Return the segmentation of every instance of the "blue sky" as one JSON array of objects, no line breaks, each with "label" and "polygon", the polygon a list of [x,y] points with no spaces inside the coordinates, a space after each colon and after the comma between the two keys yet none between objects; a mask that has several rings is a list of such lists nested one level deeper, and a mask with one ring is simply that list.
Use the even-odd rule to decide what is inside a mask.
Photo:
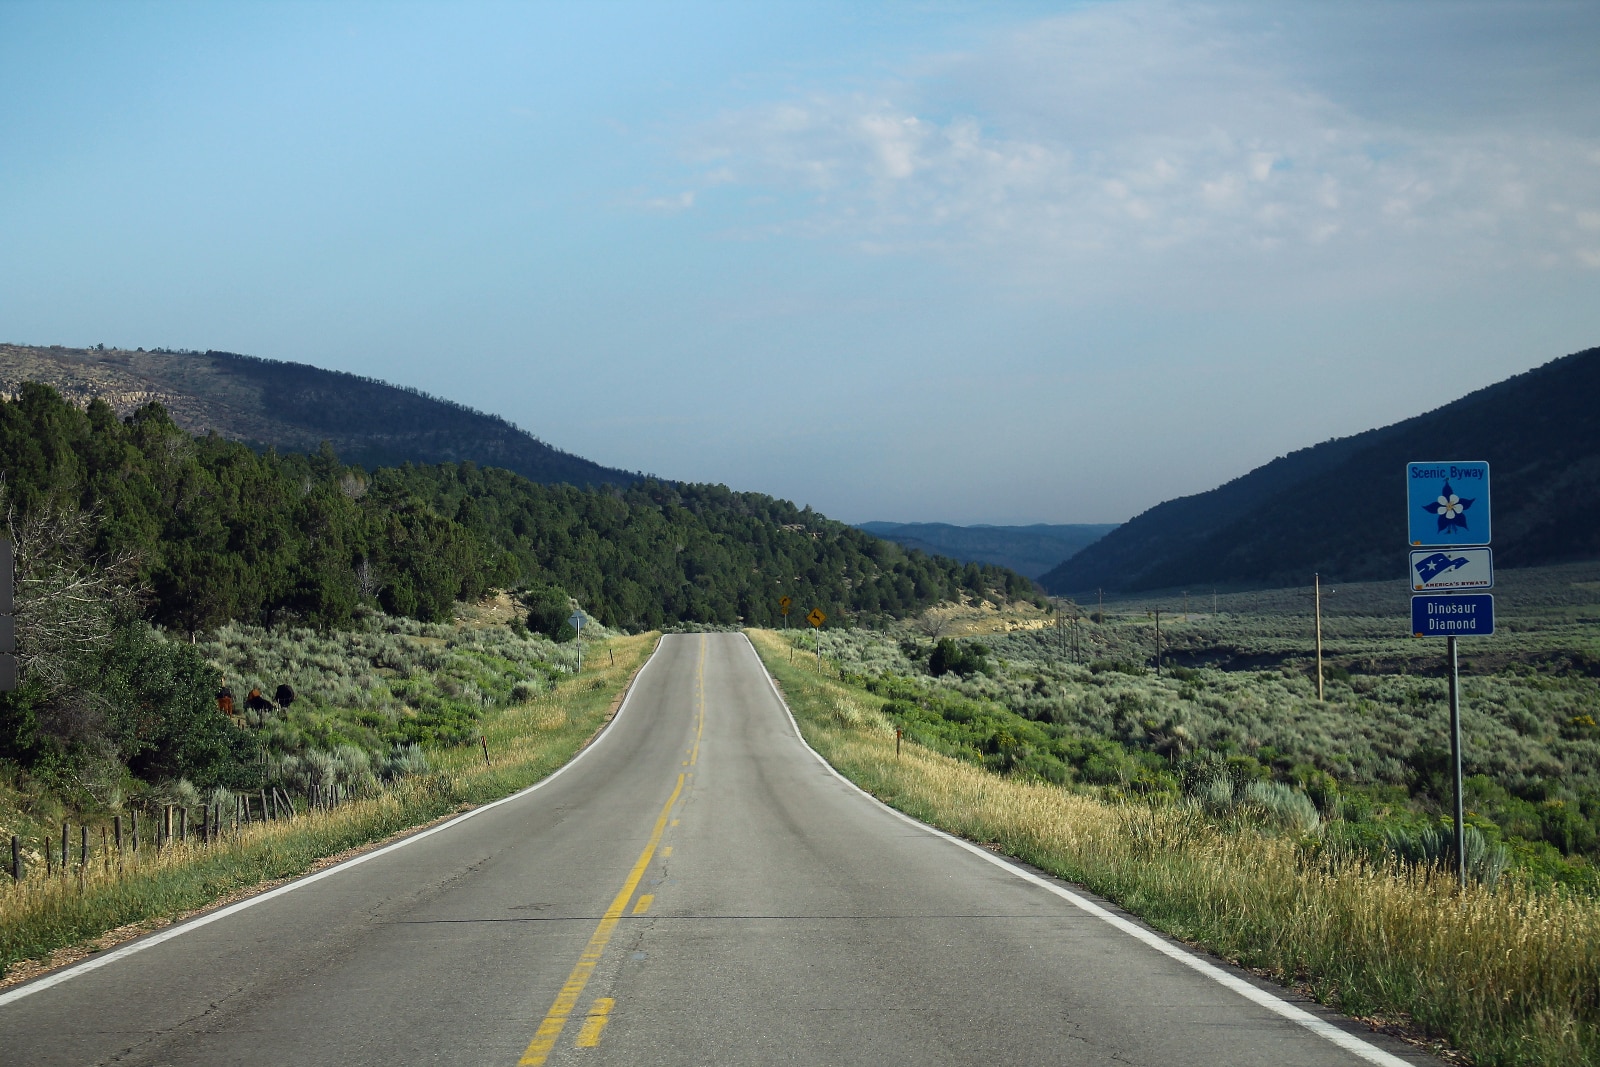
[{"label": "blue sky", "polygon": [[1170,496],[1202,491],[1287,451],[1407,417],[1600,339],[1600,5],[1580,4],[963,4],[38,4],[0,1],[0,341],[223,349],[376,375],[501,414],[558,446],[610,465],[782,495],[848,521],[1118,522]]}]

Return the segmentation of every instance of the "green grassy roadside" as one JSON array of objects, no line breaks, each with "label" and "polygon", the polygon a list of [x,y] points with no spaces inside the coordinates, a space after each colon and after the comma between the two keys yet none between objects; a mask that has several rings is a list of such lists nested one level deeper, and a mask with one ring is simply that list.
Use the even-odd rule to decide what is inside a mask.
[{"label": "green grassy roadside", "polygon": [[482,722],[492,762],[488,767],[477,744],[432,752],[435,773],[405,779],[375,797],[353,801],[331,811],[303,814],[292,820],[253,824],[209,847],[175,846],[158,853],[150,848],[109,868],[99,856],[89,870],[66,877],[25,879],[20,885],[0,885],[0,978],[37,972],[38,966],[17,966],[72,948],[103,949],[110,946],[106,934],[140,924],[159,924],[274,882],[306,873],[322,860],[526,788],[568,761],[602,725],[630,679],[654,648],[655,634],[613,639],[614,663],[596,656],[599,665],[522,705],[500,711]]},{"label": "green grassy roadside", "polygon": [[1306,990],[1319,1000],[1354,1016],[1406,1020],[1484,1064],[1591,1064],[1600,1061],[1600,907],[1564,892],[1517,889],[1457,891],[1450,879],[1430,871],[1333,860],[1315,840],[1268,832],[1239,820],[1217,822],[1182,804],[1109,803],[1038,781],[1002,776],[909,744],[897,760],[893,728],[878,710],[883,699],[815,673],[811,656],[790,658],[789,646],[778,633],[746,631],[785,695],[807,740],[840,771],[882,800],[924,821],[1003,851],[1115,901],[1160,929]]}]

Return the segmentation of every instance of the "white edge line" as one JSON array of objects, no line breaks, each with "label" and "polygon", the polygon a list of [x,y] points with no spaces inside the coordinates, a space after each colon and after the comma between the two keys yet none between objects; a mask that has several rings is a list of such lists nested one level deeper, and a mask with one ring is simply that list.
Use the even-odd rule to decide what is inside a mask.
[{"label": "white edge line", "polygon": [[485,812],[520,799],[550,784],[600,745],[626,710],[640,678],[656,657],[667,635],[662,635],[650,657],[635,676],[617,712],[595,739],[559,768],[532,785],[498,800],[485,803],[445,822],[283,885],[138,939],[114,950],[87,959],[0,993],[0,1007],[40,992],[245,910],[338,874],[449,829]]},{"label": "white edge line", "polygon": [[879,800],[848,779],[806,742],[786,701],[746,634],[742,634],[803,747],[838,780],[896,818],[955,845],[1025,881],[1047,890],[1078,908],[1207,977],[1256,1004],[1304,1028],[1368,1062],[1386,1067],[1414,1067],[1411,1063],[1227,971],[1155,933],[1113,913],[1065,887],[1020,868],[980,846],[917,820]]}]

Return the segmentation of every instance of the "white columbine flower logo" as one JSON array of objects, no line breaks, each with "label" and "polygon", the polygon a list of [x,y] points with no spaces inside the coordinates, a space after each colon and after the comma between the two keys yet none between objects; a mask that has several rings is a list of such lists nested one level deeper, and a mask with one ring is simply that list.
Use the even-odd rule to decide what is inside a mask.
[{"label": "white columbine flower logo", "polygon": [[1447,480],[1443,485],[1436,501],[1423,505],[1423,510],[1438,517],[1438,530],[1442,533],[1458,530],[1466,531],[1468,527],[1464,513],[1474,504],[1474,498],[1459,498]]}]

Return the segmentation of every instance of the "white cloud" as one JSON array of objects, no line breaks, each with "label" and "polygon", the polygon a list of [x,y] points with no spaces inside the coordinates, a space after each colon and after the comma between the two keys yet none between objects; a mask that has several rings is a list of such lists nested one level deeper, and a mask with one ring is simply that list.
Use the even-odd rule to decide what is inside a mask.
[{"label": "white cloud", "polygon": [[638,201],[639,205],[646,210],[661,213],[672,214],[690,210],[695,205],[697,193],[693,190],[685,190],[678,193],[659,197],[646,197]]},{"label": "white cloud", "polygon": [[1206,273],[1220,263],[1280,273],[1287,258],[1312,260],[1360,285],[1424,267],[1456,272],[1588,259],[1575,234],[1600,218],[1600,140],[1545,124],[1530,133],[1512,119],[1430,126],[1410,116],[1382,117],[1365,101],[1344,103],[1339,80],[1313,74],[1265,19],[1141,2],[1098,6],[1013,30],[966,53],[931,58],[875,91],[828,92],[732,111],[694,131],[687,152],[720,198],[755,191],[804,201],[761,231],[834,237],[888,251],[939,251],[965,263],[981,252],[985,270],[1013,268],[1019,276],[1146,279],[1151,268]]}]

